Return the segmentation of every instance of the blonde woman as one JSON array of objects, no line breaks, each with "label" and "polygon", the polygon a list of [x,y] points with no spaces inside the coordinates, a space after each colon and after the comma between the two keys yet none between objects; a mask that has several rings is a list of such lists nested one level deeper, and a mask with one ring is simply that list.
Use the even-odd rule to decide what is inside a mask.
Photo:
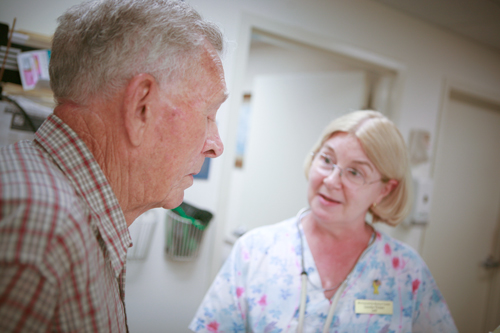
[{"label": "blonde woman", "polygon": [[356,111],[339,118],[328,125],[305,161],[305,171],[308,182],[308,208],[302,210],[294,217],[280,223],[255,229],[241,237],[208,292],[190,326],[195,332],[453,332],[457,331],[447,306],[428,268],[418,253],[408,246],[373,228],[372,224],[366,222],[367,213],[372,216],[372,221],[395,226],[405,218],[410,210],[410,173],[406,148],[403,138],[394,124],[380,113],[373,111]]}]

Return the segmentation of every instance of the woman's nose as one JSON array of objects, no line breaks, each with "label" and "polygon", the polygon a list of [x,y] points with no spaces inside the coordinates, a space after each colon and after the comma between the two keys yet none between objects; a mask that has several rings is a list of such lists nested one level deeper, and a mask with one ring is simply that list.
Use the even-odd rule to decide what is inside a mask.
[{"label": "woman's nose", "polygon": [[341,180],[342,175],[342,171],[340,167],[336,166],[335,165],[332,169],[332,170],[329,175],[324,178],[323,182],[328,185],[333,186],[340,186],[342,183],[342,178]]}]

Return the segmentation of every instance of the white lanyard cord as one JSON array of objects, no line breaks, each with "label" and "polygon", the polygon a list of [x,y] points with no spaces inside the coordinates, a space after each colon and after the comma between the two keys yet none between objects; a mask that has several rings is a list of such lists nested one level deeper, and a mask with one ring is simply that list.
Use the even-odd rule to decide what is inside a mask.
[{"label": "white lanyard cord", "polygon": [[344,280],[342,284],[335,294],[333,298],[324,326],[323,331],[323,333],[327,333],[329,332],[329,328],[333,319],[333,317],[337,304],[344,289],[346,285],[346,280]]},{"label": "white lanyard cord", "polygon": [[304,321],[305,314],[305,310],[307,291],[307,274],[304,270],[301,274],[302,285],[301,286],[301,295],[300,300],[298,326],[297,333],[302,333]]},{"label": "white lanyard cord", "polygon": [[299,313],[298,326],[297,333],[302,333],[305,315],[305,311],[307,296],[307,272],[305,271],[304,256],[304,249],[302,237],[302,234],[300,230],[300,223],[302,215],[309,209],[305,208],[301,209],[297,215],[298,220],[297,225],[297,229],[301,245],[301,266],[302,270],[301,275],[301,293],[299,307]]},{"label": "white lanyard cord", "polygon": [[[307,272],[305,271],[304,256],[304,249],[301,230],[299,226],[301,221],[302,215],[310,209],[305,208],[300,210],[297,216],[298,220],[297,227],[301,245],[301,262],[302,266],[301,279],[301,293],[299,307],[299,315],[297,333],[302,333],[305,315],[305,311],[307,292]],[[333,317],[336,307],[342,293],[345,288],[348,279],[346,278],[341,284],[339,288],[334,295],[323,329],[323,333],[328,333]],[[373,233],[368,245],[367,249],[363,252],[359,260],[364,256],[367,250],[375,240],[375,233]]]}]

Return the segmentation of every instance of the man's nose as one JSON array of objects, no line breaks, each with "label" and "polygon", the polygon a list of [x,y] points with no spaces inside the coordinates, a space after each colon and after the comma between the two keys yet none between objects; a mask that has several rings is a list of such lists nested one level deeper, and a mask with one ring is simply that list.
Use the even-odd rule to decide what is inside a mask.
[{"label": "man's nose", "polygon": [[218,130],[216,126],[213,127],[215,127],[209,135],[206,140],[205,143],[203,150],[205,156],[211,158],[215,158],[219,156],[223,153],[224,147],[219,135]]}]

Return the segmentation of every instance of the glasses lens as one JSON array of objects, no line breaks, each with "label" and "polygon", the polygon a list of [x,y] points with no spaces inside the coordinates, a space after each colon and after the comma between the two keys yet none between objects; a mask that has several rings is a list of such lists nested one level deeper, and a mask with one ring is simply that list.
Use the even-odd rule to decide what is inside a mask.
[{"label": "glasses lens", "polygon": [[355,169],[351,168],[346,168],[344,174],[345,179],[351,183],[355,185],[363,185],[365,182],[365,180],[363,176],[360,172]]},{"label": "glasses lens", "polygon": [[361,172],[355,169],[351,168],[342,169],[333,162],[333,158],[323,153],[316,154],[316,162],[317,170],[321,172],[322,174],[327,175],[331,174],[334,170],[338,168],[340,172],[340,176],[344,178],[344,181],[350,184],[359,186],[365,184],[365,179]]},{"label": "glasses lens", "polygon": [[317,163],[316,162],[317,168],[318,170],[325,174],[329,174],[333,169],[335,166],[332,159],[327,155],[321,153],[319,154],[318,154],[316,159]]}]

